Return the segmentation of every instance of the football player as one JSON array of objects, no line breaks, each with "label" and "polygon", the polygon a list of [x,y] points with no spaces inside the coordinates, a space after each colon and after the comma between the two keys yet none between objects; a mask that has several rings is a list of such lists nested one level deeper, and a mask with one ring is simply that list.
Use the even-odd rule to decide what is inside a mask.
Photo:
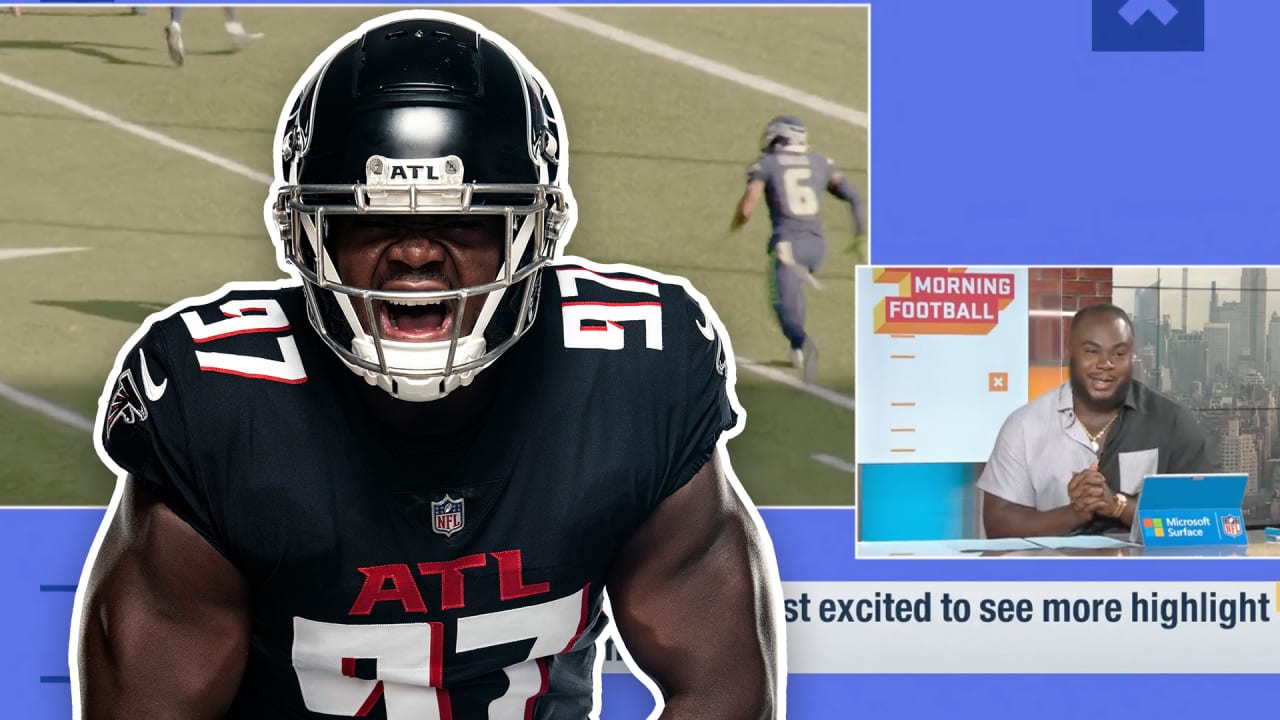
[{"label": "football player", "polygon": [[80,584],[71,657],[78,716],[85,718],[585,718],[597,712],[601,640],[610,615],[632,661],[647,675],[667,718],[769,718],[781,715],[783,664],[778,584],[770,543],[723,456],[724,441],[742,428],[728,338],[705,300],[682,281],[627,266],[601,266],[560,254],[576,221],[561,108],[544,77],[510,43],[468,19],[447,13],[412,11],[378,17],[335,43],[312,64],[287,101],[276,136],[277,172],[265,216],[294,280],[235,284],[150,318],[121,353],[98,412],[98,451],[121,479]]},{"label": "football player", "polygon": [[[184,65],[186,56],[182,33],[182,22],[185,15],[185,6],[172,6],[170,10],[170,21],[165,27],[164,32],[170,57],[173,63],[178,66]],[[240,48],[262,38],[265,34],[257,32],[251,33],[247,31],[239,20],[236,7],[227,6],[222,9],[225,17],[225,29],[234,48]]]},{"label": "football player", "polygon": [[809,151],[805,125],[795,117],[781,116],[773,119],[766,125],[761,142],[761,155],[748,171],[748,182],[731,222],[730,231],[736,231],[750,220],[762,198],[766,200],[772,223],[772,232],[768,245],[771,271],[770,292],[774,309],[783,332],[790,345],[793,365],[802,371],[807,382],[816,380],[818,346],[805,331],[805,282],[821,287],[813,275],[825,256],[825,236],[820,214],[822,195],[825,191],[849,203],[853,212],[856,237],[849,251],[859,252],[864,245],[865,229],[861,204],[851,185],[829,157]]}]

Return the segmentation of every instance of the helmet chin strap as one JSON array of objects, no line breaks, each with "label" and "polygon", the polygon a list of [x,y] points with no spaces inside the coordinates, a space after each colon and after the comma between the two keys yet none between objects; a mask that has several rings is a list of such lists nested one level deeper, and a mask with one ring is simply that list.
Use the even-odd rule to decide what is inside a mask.
[{"label": "helmet chin strap", "polygon": [[[377,386],[398,399],[413,402],[425,402],[439,399],[460,387],[470,384],[480,368],[439,377],[417,378],[375,372],[348,363],[349,367],[365,377],[368,383]],[[427,360],[443,368],[447,360],[452,341],[416,343],[382,340],[381,347],[389,369],[399,364],[420,363]],[[469,336],[459,339],[454,354],[454,365],[475,361],[484,355],[486,346],[483,339]],[[371,337],[353,339],[352,352],[362,359],[377,363],[377,350]]]}]

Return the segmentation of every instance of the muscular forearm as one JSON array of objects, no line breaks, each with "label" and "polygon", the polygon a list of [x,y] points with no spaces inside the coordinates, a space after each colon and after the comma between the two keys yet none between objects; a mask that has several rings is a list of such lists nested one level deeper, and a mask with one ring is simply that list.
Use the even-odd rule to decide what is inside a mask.
[{"label": "muscular forearm", "polygon": [[1089,521],[1090,515],[1076,511],[1070,504],[1043,512],[1029,507],[1013,506],[1001,508],[999,512],[986,514],[984,523],[989,538],[1052,536],[1068,535]]},{"label": "muscular forearm", "polygon": [[248,593],[241,574],[189,526],[143,490],[129,484],[97,558],[82,602],[76,656],[79,671],[77,691],[82,720],[111,720],[127,718],[167,718],[175,720],[220,719],[235,697],[248,655],[250,626]]},{"label": "muscular forearm", "polygon": [[[779,658],[782,652],[774,620],[776,610],[765,586],[753,592],[744,589],[741,577],[753,574],[750,568],[743,568],[740,577],[708,578],[708,587],[716,587],[719,591],[701,591],[682,606],[690,616],[704,618],[697,629],[689,628],[673,642],[665,643],[658,654],[639,637],[632,657],[658,684],[666,698],[660,720],[744,720],[775,717],[779,691]],[[755,609],[738,604],[754,597]]]},{"label": "muscular forearm", "polygon": [[211,624],[206,627],[139,607],[107,609],[101,622],[91,622],[82,640],[81,655],[82,720],[123,720],[127,718],[170,718],[174,720],[214,720],[221,717],[230,704],[243,669],[245,650],[235,626]]},{"label": "muscular forearm", "polygon": [[612,570],[608,586],[617,629],[639,671],[652,678],[664,696],[662,720],[748,720],[774,717],[779,695],[783,651],[781,592],[774,571],[767,565],[764,538],[720,469],[716,453],[685,486],[672,495],[628,542]]},{"label": "muscular forearm", "polygon": [[776,715],[774,700],[768,692],[762,689],[750,692],[737,682],[738,678],[734,677],[734,682],[728,683],[735,670],[727,666],[722,673],[727,685],[733,685],[725,692],[704,696],[686,694],[673,696],[667,699],[659,720],[772,720]]}]

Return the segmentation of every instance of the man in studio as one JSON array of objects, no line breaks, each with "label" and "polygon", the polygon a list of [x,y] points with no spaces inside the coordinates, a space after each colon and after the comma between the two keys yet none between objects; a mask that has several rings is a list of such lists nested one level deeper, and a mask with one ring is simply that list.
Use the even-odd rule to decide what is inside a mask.
[{"label": "man in studio", "polygon": [[1132,379],[1134,333],[1131,319],[1120,307],[1101,303],[1078,311],[1072,321],[1069,344],[1069,381],[1015,411],[1004,423],[977,486],[984,491],[983,518],[988,538],[1052,536],[1129,530],[1144,476],[1158,474],[1203,474],[1213,472],[1205,436],[1188,408]]}]

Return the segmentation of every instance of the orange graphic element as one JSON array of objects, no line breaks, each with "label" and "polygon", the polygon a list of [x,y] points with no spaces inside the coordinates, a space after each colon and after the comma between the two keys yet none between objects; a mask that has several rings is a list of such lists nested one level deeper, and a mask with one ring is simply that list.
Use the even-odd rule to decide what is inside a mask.
[{"label": "orange graphic element", "polygon": [[988,390],[991,392],[1008,392],[1009,377],[1007,372],[990,372],[988,375]]},{"label": "orange graphic element", "polygon": [[999,315],[1014,299],[1014,274],[969,272],[962,268],[877,268],[872,270],[872,280],[877,283],[898,285],[898,295],[886,297],[879,301],[873,311],[873,327],[876,334],[900,335],[905,334],[987,335],[999,324]]},{"label": "orange graphic element", "polygon": [[1028,400],[1033,400],[1050,391],[1054,390],[1067,381],[1069,371],[1067,367],[1057,366],[1040,366],[1034,365],[1029,368],[1028,383]]}]

